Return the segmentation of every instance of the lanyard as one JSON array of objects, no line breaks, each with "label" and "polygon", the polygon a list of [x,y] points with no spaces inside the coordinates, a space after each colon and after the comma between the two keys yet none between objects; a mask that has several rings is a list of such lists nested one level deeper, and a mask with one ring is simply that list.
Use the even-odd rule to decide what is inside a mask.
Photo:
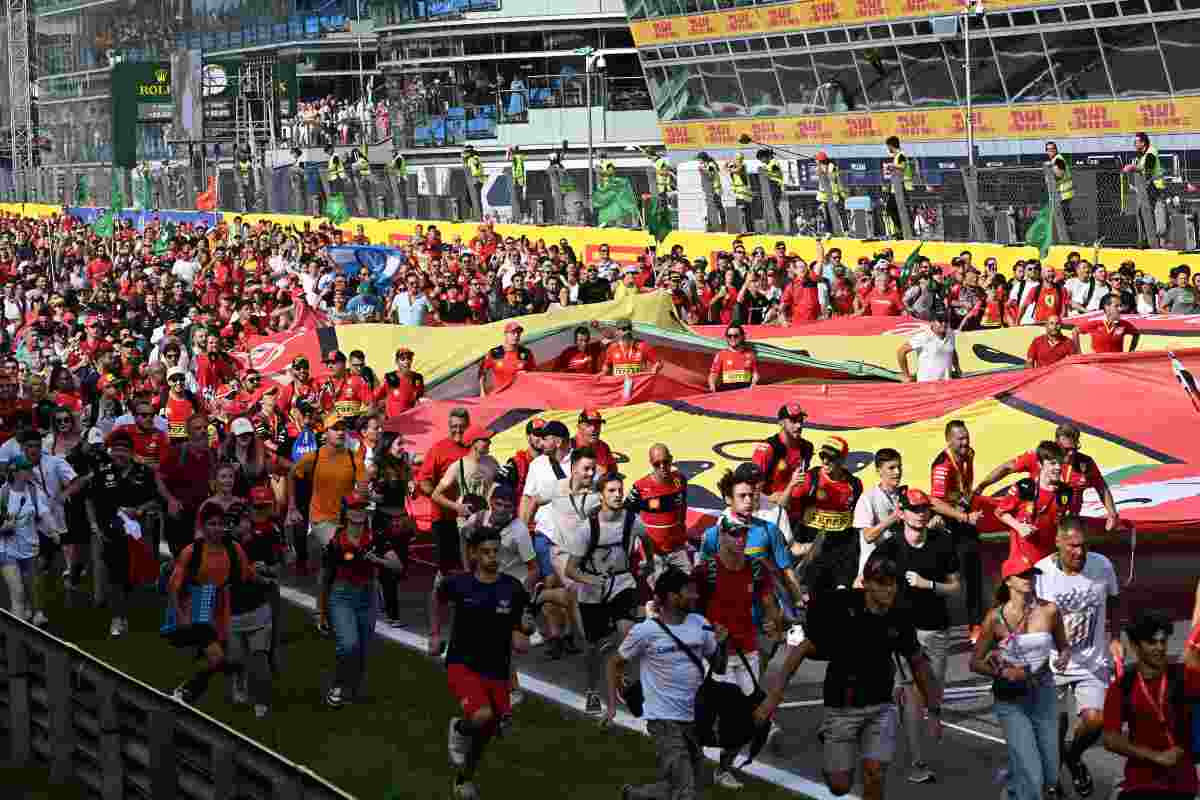
[{"label": "lanyard", "polygon": [[1144,695],[1147,702],[1163,729],[1168,741],[1168,746],[1172,748],[1176,746],[1175,738],[1171,730],[1171,726],[1166,719],[1166,697],[1168,680],[1165,670],[1161,678],[1161,685],[1158,693],[1159,697],[1156,703],[1143,677],[1139,671],[1137,678],[1138,687]]},{"label": "lanyard", "polygon": [[[966,470],[959,464],[950,450],[946,449],[946,453],[948,457],[949,461],[958,477],[960,492],[964,494],[970,490],[973,482],[973,463],[970,470]],[[970,464],[969,459],[966,463]]]},{"label": "lanyard", "polygon": [[580,505],[576,506],[575,497],[576,495],[572,493],[569,484],[567,497],[573,509],[581,521],[586,521],[588,517],[585,511],[587,507],[587,499],[590,493],[586,488],[583,494],[583,499]]}]

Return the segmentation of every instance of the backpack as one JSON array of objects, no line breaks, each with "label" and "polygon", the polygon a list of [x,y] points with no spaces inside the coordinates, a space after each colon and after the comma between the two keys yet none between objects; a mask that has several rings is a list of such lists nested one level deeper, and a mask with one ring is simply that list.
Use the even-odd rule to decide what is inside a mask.
[{"label": "backpack", "polygon": [[[788,449],[781,440],[780,434],[776,433],[766,439],[766,443],[771,447],[771,455],[764,471],[764,478],[768,483],[772,480],[775,471],[781,461],[786,461]],[[801,449],[805,470],[814,455],[814,448],[810,442],[802,439]]]},{"label": "backpack", "polygon": [[[591,560],[596,550],[600,547],[599,542],[601,534],[599,519],[600,508],[598,507],[588,513],[588,521],[590,530],[589,543],[580,561],[580,569],[595,572],[591,568]],[[626,555],[626,572],[630,571],[628,567],[630,551],[630,541],[632,529],[637,515],[633,510],[625,509],[625,516],[623,521],[621,545],[623,551]],[[606,549],[616,545],[605,545]]]},{"label": "backpack", "polygon": [[[1174,708],[1190,710],[1190,725],[1187,714],[1176,713],[1174,739],[1177,746],[1185,746],[1190,752],[1192,763],[1200,763],[1200,704],[1185,699],[1184,690],[1185,682],[1184,665],[1179,663],[1170,663],[1167,667],[1168,695],[1169,701]],[[1132,696],[1135,683],[1139,674],[1135,666],[1126,666],[1118,679],[1122,701],[1122,716],[1126,721],[1132,718]]]}]

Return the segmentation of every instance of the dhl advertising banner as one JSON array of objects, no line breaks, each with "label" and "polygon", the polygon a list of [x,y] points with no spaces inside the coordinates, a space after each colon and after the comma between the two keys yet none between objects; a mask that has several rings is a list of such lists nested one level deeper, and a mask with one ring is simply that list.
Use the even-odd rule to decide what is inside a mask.
[{"label": "dhl advertising banner", "polygon": [[[839,145],[880,144],[893,134],[905,142],[960,140],[966,136],[965,111],[959,108],[794,117],[729,119],[679,123],[660,123],[665,145],[673,149],[733,148],[743,134],[765,145]],[[1155,99],[1105,102],[1028,104],[1017,106],[977,107],[971,111],[975,138],[985,140],[1004,139],[1092,137],[1145,131],[1150,134],[1185,133],[1195,131],[1200,123],[1200,97],[1182,97],[1168,100]]]},{"label": "dhl advertising banner", "polygon": [[[693,15],[630,22],[636,46],[642,47],[770,33],[784,33],[842,25],[851,25],[911,18],[958,14],[962,9],[962,0],[806,0],[808,1]],[[988,0],[988,11],[1017,7],[1039,6],[1027,0]]]}]

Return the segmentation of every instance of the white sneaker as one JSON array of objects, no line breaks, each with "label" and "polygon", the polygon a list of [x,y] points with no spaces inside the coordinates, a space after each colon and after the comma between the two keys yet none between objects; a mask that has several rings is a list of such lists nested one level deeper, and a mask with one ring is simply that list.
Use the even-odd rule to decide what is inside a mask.
[{"label": "white sneaker", "polygon": [[471,739],[457,731],[456,725],[460,718],[452,718],[449,725],[448,738],[448,747],[449,759],[453,767],[460,768],[465,765],[471,745]]},{"label": "white sneaker", "polygon": [[45,627],[49,621],[47,616],[43,610],[39,610],[32,616],[32,624],[37,627]]},{"label": "white sneaker", "polygon": [[714,784],[723,788],[731,790],[739,790],[743,788],[743,784],[735,777],[731,771],[723,770],[717,770],[714,774]]},{"label": "white sneaker", "polygon": [[475,784],[471,782],[465,782],[463,783],[454,785],[453,794],[455,800],[478,800],[479,796],[478,790]]},{"label": "white sneaker", "polygon": [[522,704],[526,698],[524,690],[518,687],[511,690],[510,695],[510,705],[515,706]]},{"label": "white sneaker", "polygon": [[269,706],[262,704],[256,704],[254,707],[254,714],[257,719],[263,719],[269,715]]},{"label": "white sneaker", "polygon": [[129,630],[129,622],[127,618],[120,618],[121,630],[122,634],[126,634]]},{"label": "white sneaker", "polygon": [[539,631],[535,631],[529,638],[530,647],[537,647],[543,645],[546,641],[544,635]]},{"label": "white sneaker", "polygon": [[114,617],[112,620],[110,627],[110,637],[115,639],[121,637],[124,631],[120,618]]}]

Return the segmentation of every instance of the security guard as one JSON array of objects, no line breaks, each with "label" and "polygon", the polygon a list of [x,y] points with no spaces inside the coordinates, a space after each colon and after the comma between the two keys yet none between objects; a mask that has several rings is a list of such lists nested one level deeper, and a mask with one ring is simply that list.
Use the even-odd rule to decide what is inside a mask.
[{"label": "security guard", "polygon": [[[835,230],[832,221],[829,205],[830,200],[837,206],[840,215],[840,205],[846,200],[846,192],[841,181],[840,171],[836,163],[829,159],[828,155],[822,150],[815,154],[818,187],[816,198],[825,220],[826,231],[832,234]],[[827,178],[830,189],[828,193],[824,190],[821,178]]]},{"label": "security guard", "polygon": [[243,199],[243,210],[250,210],[254,196],[253,168],[252,153],[248,144],[244,143],[237,148],[237,166],[239,181]]},{"label": "security guard", "polygon": [[885,220],[889,227],[888,234],[896,238],[902,238],[903,232],[897,201],[891,185],[892,175],[901,175],[905,193],[913,191],[915,187],[915,182],[913,165],[901,149],[899,137],[890,136],[885,141],[890,162],[884,164],[884,180],[883,191],[886,197]]},{"label": "security guard", "polygon": [[351,151],[351,159],[353,167],[358,177],[363,178],[370,178],[370,163],[363,146],[358,144]]},{"label": "security guard", "polygon": [[325,148],[325,152],[328,156],[326,180],[330,194],[339,194],[344,193],[344,184],[346,175],[342,160],[336,153],[335,148],[333,144],[328,144]]},{"label": "security guard", "polygon": [[407,184],[408,170],[406,158],[402,152],[396,151],[386,167],[386,171],[392,182],[395,195],[395,213],[400,217],[407,217]]},{"label": "security guard", "polygon": [[701,151],[698,155],[700,166],[701,175],[710,182],[710,190],[711,204],[717,212],[717,219],[708,222],[719,224],[718,230],[724,231],[726,227],[726,216],[722,198],[723,190],[722,186],[721,171],[718,164],[707,152]]},{"label": "security guard", "polygon": [[738,152],[733,160],[727,164],[727,169],[730,175],[732,189],[736,203],[741,215],[741,226],[739,232],[753,232],[752,211],[753,193],[750,183],[748,171],[743,153]]},{"label": "security guard", "polygon": [[1148,135],[1142,131],[1135,135],[1134,143],[1136,155],[1135,164],[1127,165],[1122,170],[1127,173],[1140,172],[1145,178],[1148,196],[1159,238],[1165,234],[1165,213],[1160,221],[1160,199],[1166,188],[1165,175],[1157,149],[1150,142]]},{"label": "security guard", "polygon": [[484,171],[482,161],[472,145],[468,144],[464,149],[462,155],[462,162],[471,188],[470,197],[473,219],[482,219],[482,191],[484,180]]},{"label": "security guard", "polygon": [[1060,203],[1064,221],[1068,229],[1067,237],[1069,240],[1069,230],[1073,224],[1070,202],[1074,195],[1070,161],[1059,152],[1055,142],[1049,141],[1045,146],[1047,162],[1053,169],[1056,180],[1056,188],[1060,198]]},{"label": "security guard", "polygon": [[781,202],[784,196],[784,172],[783,167],[773,151],[768,148],[757,150],[756,158],[763,165],[763,169],[768,179],[767,183],[768,199],[780,220],[780,229],[787,230],[791,227],[787,215],[781,208]]},{"label": "security guard", "polygon": [[514,193],[515,209],[519,209],[521,220],[514,219],[514,223],[522,221],[530,216],[526,198],[527,179],[525,155],[521,153],[518,145],[513,145],[508,150],[508,157],[510,164]]},{"label": "security guard", "polygon": [[675,169],[666,158],[662,152],[658,152],[654,154],[654,165],[656,180],[656,188],[661,200],[665,200],[667,195],[675,188],[676,173]]},{"label": "security guard", "polygon": [[608,156],[606,152],[602,151],[599,154],[598,187],[602,189],[606,188],[610,180],[616,177],[616,165]]}]

